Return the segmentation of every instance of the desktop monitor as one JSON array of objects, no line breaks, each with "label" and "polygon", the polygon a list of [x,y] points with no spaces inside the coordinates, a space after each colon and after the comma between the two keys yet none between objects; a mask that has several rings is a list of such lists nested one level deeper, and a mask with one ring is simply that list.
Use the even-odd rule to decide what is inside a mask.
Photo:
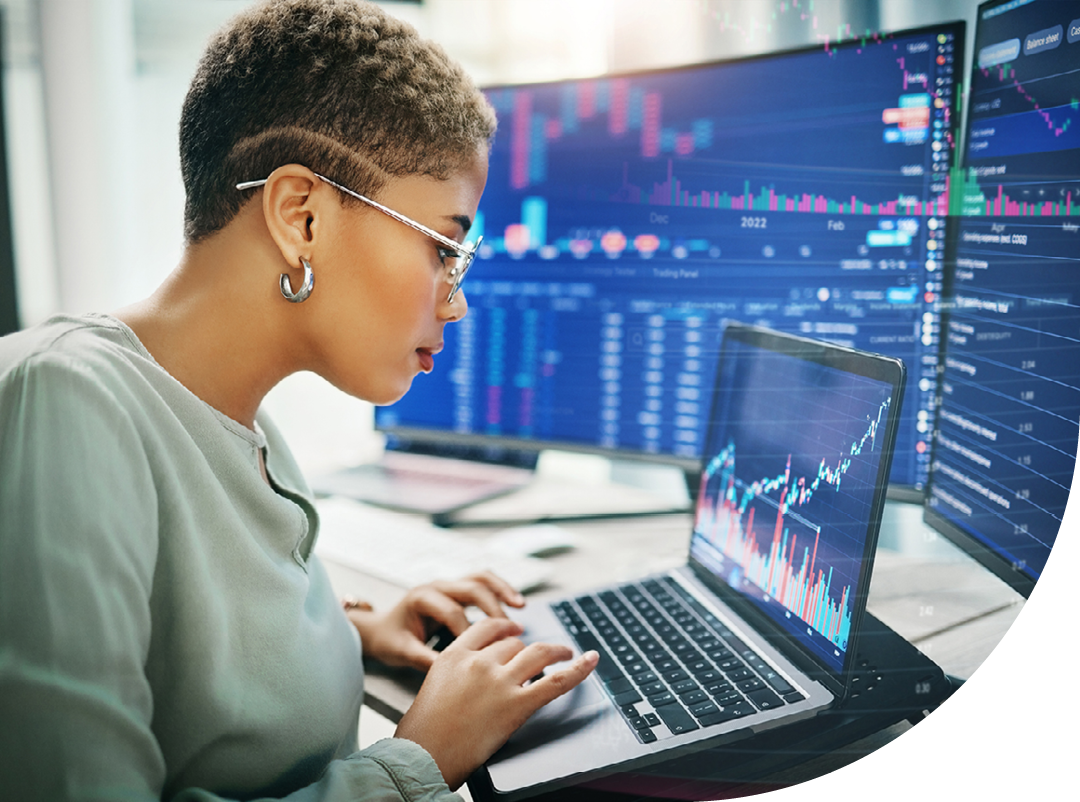
[{"label": "desktop monitor", "polygon": [[1039,578],[1060,528],[1075,468],[1080,416],[1080,118],[1077,67],[1080,62],[1080,2],[1033,0],[997,0],[979,5],[976,33],[959,191],[961,207],[947,259],[953,270],[944,341],[940,398],[925,519],[1025,596]]},{"label": "desktop monitor", "polygon": [[744,59],[587,79],[487,88],[486,93],[499,117],[487,186],[473,230],[485,240],[464,288],[470,308],[464,320],[445,329],[446,348],[431,375],[419,376],[403,401],[376,410],[376,425],[395,443],[590,451],[699,469],[721,330],[726,320],[736,320],[903,358],[911,376],[891,476],[892,485],[921,496],[929,465],[928,447],[938,354],[938,310],[954,131],[957,58],[962,62],[964,23],[949,24]]}]

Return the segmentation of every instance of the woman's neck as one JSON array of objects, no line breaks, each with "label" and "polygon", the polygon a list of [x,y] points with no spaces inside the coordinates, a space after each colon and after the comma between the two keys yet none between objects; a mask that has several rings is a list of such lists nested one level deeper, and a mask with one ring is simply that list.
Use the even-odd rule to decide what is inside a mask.
[{"label": "woman's neck", "polygon": [[298,333],[289,331],[285,307],[275,285],[274,260],[275,252],[243,235],[242,225],[233,226],[186,250],[181,263],[151,296],[114,314],[133,330],[156,361],[188,390],[225,415],[251,429],[263,398],[279,381],[300,368]]}]

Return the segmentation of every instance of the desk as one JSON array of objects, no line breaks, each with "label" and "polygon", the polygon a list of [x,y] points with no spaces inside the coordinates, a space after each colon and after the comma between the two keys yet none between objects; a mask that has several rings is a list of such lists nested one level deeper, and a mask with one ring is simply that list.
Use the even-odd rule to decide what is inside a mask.
[{"label": "desk", "polygon": [[[868,604],[869,611],[935,661],[948,675],[967,679],[993,649],[1023,606],[1021,597],[922,524],[920,506],[890,501],[886,508]],[[528,598],[533,605],[546,599],[680,565],[687,555],[691,522],[689,514],[669,514],[636,518],[567,522],[583,539],[577,550],[550,558],[556,569],[557,582]],[[854,761],[894,739],[913,726],[905,720],[838,750],[769,776],[769,786],[792,785],[823,774]],[[366,705],[395,723],[411,703],[422,678],[415,672],[382,669],[373,665],[366,678]],[[335,591],[368,599],[380,608],[395,603],[404,590],[343,566],[326,562]],[[481,539],[492,530],[477,527],[456,530]]]}]

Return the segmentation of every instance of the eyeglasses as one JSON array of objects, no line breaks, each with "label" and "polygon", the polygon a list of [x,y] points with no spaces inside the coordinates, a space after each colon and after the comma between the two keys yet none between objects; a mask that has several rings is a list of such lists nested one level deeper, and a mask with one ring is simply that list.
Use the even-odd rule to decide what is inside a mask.
[{"label": "eyeglasses", "polygon": [[[483,238],[479,237],[471,246],[464,245],[444,236],[414,220],[315,172],[316,177],[340,191],[369,205],[396,220],[426,235],[443,246],[449,254],[440,249],[440,256],[443,260],[454,259],[457,263],[450,265],[445,277],[451,288],[447,298],[447,304],[453,301],[475,257]],[[265,185],[266,179],[238,183],[235,188],[242,191]]]}]

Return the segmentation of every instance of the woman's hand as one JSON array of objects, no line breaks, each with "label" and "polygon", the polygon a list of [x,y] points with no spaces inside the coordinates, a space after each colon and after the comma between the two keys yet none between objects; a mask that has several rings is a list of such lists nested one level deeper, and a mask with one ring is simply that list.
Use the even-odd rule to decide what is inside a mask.
[{"label": "woman's hand", "polygon": [[388,665],[405,666],[427,671],[439,653],[425,645],[432,633],[441,626],[446,626],[456,637],[470,627],[464,611],[469,606],[476,606],[489,617],[507,620],[502,604],[520,608],[524,606],[524,598],[506,582],[490,572],[482,572],[459,581],[439,581],[419,586],[409,591],[401,602],[385,613],[359,609],[347,609],[347,616],[360,633],[365,656],[373,657]]},{"label": "woman's hand", "polygon": [[578,685],[594,668],[598,660],[596,652],[587,652],[563,668],[548,672],[537,681],[529,682],[550,665],[571,659],[573,652],[567,647],[537,642],[527,646],[515,636],[522,634],[520,625],[503,617],[491,617],[476,623],[454,641],[433,663],[415,701],[397,726],[396,736],[417,742],[431,754],[451,789],[456,789],[520,727],[539,708]]}]

